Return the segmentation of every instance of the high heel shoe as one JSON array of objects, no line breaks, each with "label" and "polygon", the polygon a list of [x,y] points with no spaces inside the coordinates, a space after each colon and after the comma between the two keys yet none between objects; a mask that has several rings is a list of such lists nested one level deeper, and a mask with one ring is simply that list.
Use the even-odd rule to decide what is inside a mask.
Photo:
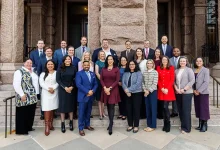
[{"label": "high heel shoe", "polygon": [[108,129],[108,134],[111,135],[112,135],[112,127]]},{"label": "high heel shoe", "polygon": [[98,118],[101,120],[103,120],[103,117],[101,116]]},{"label": "high heel shoe", "polygon": [[69,125],[70,131],[73,131],[74,130],[73,126],[73,122],[74,121],[70,120]]},{"label": "high heel shoe", "polygon": [[61,122],[61,132],[65,133],[66,131],[65,126],[65,122]]}]

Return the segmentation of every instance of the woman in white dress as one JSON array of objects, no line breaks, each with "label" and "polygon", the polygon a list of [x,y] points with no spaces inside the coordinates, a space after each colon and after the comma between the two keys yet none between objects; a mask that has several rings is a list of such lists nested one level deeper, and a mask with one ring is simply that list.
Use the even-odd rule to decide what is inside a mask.
[{"label": "woman in white dress", "polygon": [[55,64],[52,60],[48,60],[46,64],[45,65],[45,72],[43,72],[41,73],[39,81],[40,81],[40,85],[42,88],[41,99],[42,111],[44,111],[45,125],[45,134],[47,137],[50,133],[50,130],[54,130],[53,123],[53,110],[56,110],[58,107],[58,84],[56,81],[56,77]]}]

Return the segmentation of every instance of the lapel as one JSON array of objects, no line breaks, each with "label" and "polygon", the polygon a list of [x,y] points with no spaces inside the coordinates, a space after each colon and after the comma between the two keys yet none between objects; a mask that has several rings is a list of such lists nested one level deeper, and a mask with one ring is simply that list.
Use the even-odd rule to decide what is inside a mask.
[{"label": "lapel", "polygon": [[37,58],[37,59],[41,59],[40,58],[38,50],[38,48],[35,53],[37,54],[35,54]]},{"label": "lapel", "polygon": [[115,56],[115,54],[113,50],[111,49],[110,48],[110,52],[113,57]]},{"label": "lapel", "polygon": [[[89,79],[85,71],[83,69],[83,74],[86,79],[88,83],[92,83],[89,81]],[[92,81],[92,77],[91,77],[91,81]],[[91,73],[90,75],[91,76]]]},{"label": "lapel", "polygon": [[198,73],[197,77],[198,79],[198,77],[201,73],[202,72],[204,71],[204,67],[202,67]]}]

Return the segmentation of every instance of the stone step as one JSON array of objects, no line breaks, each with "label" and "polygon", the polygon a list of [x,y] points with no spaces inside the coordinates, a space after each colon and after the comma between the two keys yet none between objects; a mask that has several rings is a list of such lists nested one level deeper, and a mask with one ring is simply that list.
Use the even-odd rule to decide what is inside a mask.
[{"label": "stone step", "polygon": [[13,85],[11,84],[2,84],[4,85],[0,85],[0,91],[14,91]]},{"label": "stone step", "polygon": [[[109,123],[109,122],[108,118],[105,118],[102,120],[99,119],[98,116],[94,116],[94,118],[91,118],[91,126],[96,127],[107,127]],[[208,125],[211,126],[219,126],[220,124],[220,115],[211,115],[211,119],[208,121]],[[114,127],[127,127],[127,120],[116,119],[116,115],[114,118]],[[44,127],[44,121],[39,119],[36,115],[34,123],[34,127]],[[176,118],[171,118],[171,125],[174,126],[180,126],[180,122],[179,117],[174,117]],[[196,115],[192,115],[192,125],[193,127],[198,126],[198,119],[194,116]],[[59,117],[55,119],[54,118],[54,123],[53,123],[55,127],[59,127],[61,126],[61,122]],[[5,120],[4,116],[0,116],[0,127],[4,127],[5,125],[4,119]],[[145,127],[146,125],[146,119],[141,119],[140,122],[140,127]],[[157,119],[157,126],[163,126],[163,120],[161,120]],[[15,126],[15,116],[13,116],[12,119],[12,126],[13,130]],[[74,127],[77,128],[78,122],[78,120],[74,120],[73,123],[74,123]],[[65,121],[66,127],[68,127],[69,120],[68,122],[68,120]],[[8,119],[8,127],[9,125],[9,117]]]}]

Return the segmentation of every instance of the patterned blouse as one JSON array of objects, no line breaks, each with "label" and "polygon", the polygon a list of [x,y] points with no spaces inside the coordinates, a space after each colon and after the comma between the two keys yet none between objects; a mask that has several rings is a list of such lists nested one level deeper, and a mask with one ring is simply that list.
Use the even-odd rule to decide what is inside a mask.
[{"label": "patterned blouse", "polygon": [[158,73],[157,71],[153,69],[154,70],[145,70],[143,74],[143,81],[142,86],[143,90],[147,90],[152,93],[154,90],[157,90],[158,78]]}]

